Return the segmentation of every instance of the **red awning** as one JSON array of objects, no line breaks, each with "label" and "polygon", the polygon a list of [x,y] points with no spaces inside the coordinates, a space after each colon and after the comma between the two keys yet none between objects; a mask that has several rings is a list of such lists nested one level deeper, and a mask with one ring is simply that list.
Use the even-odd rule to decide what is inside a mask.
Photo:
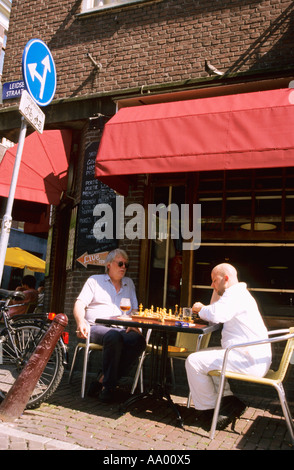
[{"label": "red awning", "polygon": [[106,124],[98,151],[96,162],[95,176],[124,194],[127,186],[125,181],[119,182],[118,175],[125,175],[151,173],[169,173],[182,172],[294,166],[294,134],[293,130],[294,114],[294,90],[288,89],[275,90],[156,104],[123,108]]},{"label": "red awning", "polygon": [[[47,130],[40,134],[35,132],[26,137],[23,150],[15,195],[15,199],[41,203],[59,205],[61,192],[67,190],[67,173],[71,147],[72,135],[71,130]],[[0,196],[8,198],[17,148],[17,144],[6,151],[0,166]]]}]

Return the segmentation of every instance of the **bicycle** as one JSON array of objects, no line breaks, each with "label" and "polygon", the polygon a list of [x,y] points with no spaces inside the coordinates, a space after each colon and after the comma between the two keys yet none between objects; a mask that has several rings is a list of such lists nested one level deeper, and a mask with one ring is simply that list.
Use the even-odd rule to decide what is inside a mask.
[{"label": "bicycle", "polygon": [[[0,399],[4,399],[6,395],[27,363],[30,357],[48,329],[55,315],[50,313],[31,313],[9,316],[9,308],[22,305],[22,304],[9,305],[11,301],[22,301],[25,295],[19,291],[9,291],[4,289],[0,289],[0,322],[3,322],[3,327],[0,331]],[[67,355],[68,333],[63,333],[60,337],[44,370],[26,406],[27,409],[35,408],[48,399],[55,391],[60,383],[64,372],[64,368],[67,363]]]}]

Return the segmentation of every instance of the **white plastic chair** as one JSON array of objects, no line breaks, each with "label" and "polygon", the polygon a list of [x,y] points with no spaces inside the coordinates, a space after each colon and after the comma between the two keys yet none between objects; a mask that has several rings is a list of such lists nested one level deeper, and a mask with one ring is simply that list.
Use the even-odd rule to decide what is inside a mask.
[{"label": "white plastic chair", "polygon": [[84,349],[83,369],[82,376],[81,397],[84,398],[85,394],[85,390],[87,371],[89,356],[92,351],[103,351],[103,346],[90,342],[90,326],[87,321],[88,330],[88,334],[86,339],[84,342],[80,342],[76,345],[70,370],[68,382],[71,383],[71,381],[76,361],[78,353]]},{"label": "white plastic chair", "polygon": [[[220,407],[223,392],[226,379],[231,379],[271,386],[275,388],[278,394],[283,413],[291,439],[292,443],[294,443],[294,430],[293,422],[287,401],[283,385],[283,381],[285,378],[294,350],[294,326],[289,329],[276,330],[269,332],[269,336],[275,335],[274,337],[263,340],[235,345],[232,346],[226,349],[222,369],[210,371],[208,375],[220,377],[220,381],[217,399],[210,431],[210,439],[213,439],[215,434]],[[228,356],[231,350],[243,347],[249,347],[253,345],[271,343],[276,343],[282,341],[286,341],[285,349],[280,362],[279,367],[276,372],[270,369],[264,377],[260,377],[227,371],[226,371]]]}]

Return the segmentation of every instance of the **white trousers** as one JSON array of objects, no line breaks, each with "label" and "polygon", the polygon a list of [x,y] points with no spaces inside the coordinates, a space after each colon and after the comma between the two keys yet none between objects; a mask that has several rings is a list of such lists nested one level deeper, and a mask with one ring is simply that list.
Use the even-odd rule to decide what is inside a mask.
[{"label": "white trousers", "polygon": [[[215,408],[219,382],[219,378],[209,376],[208,372],[212,370],[221,370],[225,351],[225,349],[220,348],[209,348],[189,355],[185,362],[188,381],[193,402],[196,409],[201,410],[211,409]],[[271,360],[271,354],[267,344],[266,348],[258,346],[264,350],[259,349],[257,357],[252,358],[252,356],[238,351],[230,351],[227,364],[227,370],[254,375],[262,377],[266,374],[270,366]],[[224,392],[224,396],[232,394],[228,382],[226,381]]]}]

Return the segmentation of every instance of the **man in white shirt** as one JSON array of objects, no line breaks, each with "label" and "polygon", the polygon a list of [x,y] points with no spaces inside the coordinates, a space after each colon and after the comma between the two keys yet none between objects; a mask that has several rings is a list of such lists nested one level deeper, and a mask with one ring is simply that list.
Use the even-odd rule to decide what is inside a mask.
[{"label": "man in white shirt", "polygon": [[75,303],[73,311],[77,326],[77,337],[86,339],[88,332],[88,322],[90,326],[90,338],[93,343],[103,345],[102,375],[98,378],[102,389],[98,397],[105,402],[111,402],[114,398],[114,392],[120,377],[124,376],[128,369],[144,350],[146,346],[145,340],[139,330],[131,327],[127,328],[112,327],[101,324],[95,324],[95,318],[108,318],[121,315],[120,304],[122,298],[130,298],[130,311],[139,308],[133,281],[125,276],[128,266],[128,256],[123,250],[117,249],[109,253],[105,262],[105,274],[94,275],[89,277]]},{"label": "man in white shirt", "polygon": [[[212,285],[214,292],[211,305],[206,306],[197,301],[192,308],[193,312],[198,314],[200,318],[209,322],[223,324],[221,343],[221,348],[203,350],[192,354],[186,359],[186,370],[191,393],[195,409],[204,410],[208,417],[212,417],[217,395],[216,379],[208,375],[209,370],[221,369],[225,350],[230,345],[266,339],[268,334],[255,300],[249,292],[245,283],[239,282],[236,269],[230,264],[224,263],[215,267],[211,272]],[[234,350],[230,352],[226,369],[237,372],[256,375],[261,377],[266,374],[270,366],[272,358],[270,345],[266,344]],[[228,384],[225,385],[223,404],[220,413],[218,428],[222,428],[243,413],[246,407],[238,398],[233,396]]]}]

